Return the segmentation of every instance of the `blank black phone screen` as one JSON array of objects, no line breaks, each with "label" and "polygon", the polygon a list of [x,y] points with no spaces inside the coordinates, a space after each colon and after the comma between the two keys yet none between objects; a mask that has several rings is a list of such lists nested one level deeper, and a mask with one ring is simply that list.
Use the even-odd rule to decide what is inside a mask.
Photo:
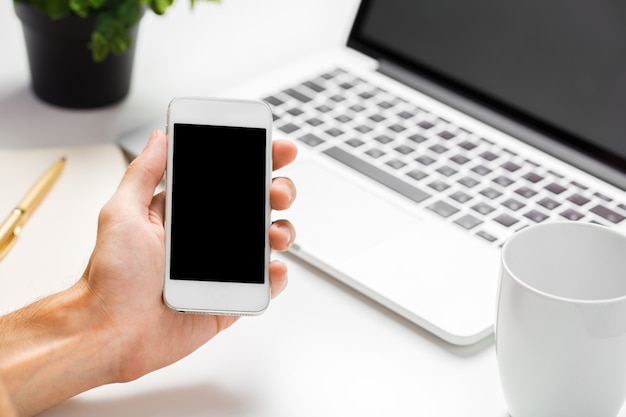
[{"label": "blank black phone screen", "polygon": [[258,283],[263,283],[265,278],[266,226],[266,168],[266,129],[176,123],[173,127],[173,143],[172,176],[170,255],[170,279],[183,280]]}]

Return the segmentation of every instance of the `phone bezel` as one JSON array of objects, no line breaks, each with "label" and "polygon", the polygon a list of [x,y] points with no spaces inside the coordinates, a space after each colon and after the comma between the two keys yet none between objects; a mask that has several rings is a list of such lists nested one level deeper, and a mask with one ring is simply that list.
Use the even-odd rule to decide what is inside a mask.
[{"label": "phone bezel", "polygon": [[255,283],[176,280],[170,278],[170,227],[172,170],[166,169],[165,246],[166,251],[163,299],[169,308],[182,312],[188,312],[229,315],[257,315],[266,310],[270,299],[269,274],[270,249],[269,242],[269,227],[271,223],[271,211],[269,199],[269,190],[271,182],[271,153],[272,113],[270,107],[263,101],[227,98],[197,97],[176,97],[168,104],[167,125],[168,143],[167,166],[173,166],[173,144],[176,139],[173,135],[173,126],[178,123],[189,124],[261,128],[266,130],[266,145],[265,160],[266,168],[265,229],[264,280],[263,284]]}]

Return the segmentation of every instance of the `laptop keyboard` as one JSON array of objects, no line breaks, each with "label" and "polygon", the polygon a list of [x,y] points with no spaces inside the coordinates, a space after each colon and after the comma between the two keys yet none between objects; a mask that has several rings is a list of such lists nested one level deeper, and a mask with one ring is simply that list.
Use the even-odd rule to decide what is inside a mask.
[{"label": "laptop keyboard", "polygon": [[623,222],[626,218],[626,204],[618,199],[624,196],[612,196],[597,192],[587,184],[567,178],[564,174],[542,165],[530,158],[497,144],[489,138],[475,133],[454,121],[444,119],[428,109],[418,106],[338,67],[302,83],[263,98],[272,108],[277,129],[318,151],[350,167],[431,211],[441,218],[494,245],[501,245],[515,231],[532,224],[552,219],[595,222],[609,226]]}]

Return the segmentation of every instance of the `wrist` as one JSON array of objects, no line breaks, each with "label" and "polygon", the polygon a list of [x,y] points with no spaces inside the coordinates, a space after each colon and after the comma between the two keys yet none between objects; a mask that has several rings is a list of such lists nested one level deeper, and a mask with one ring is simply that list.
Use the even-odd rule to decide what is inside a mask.
[{"label": "wrist", "polygon": [[84,391],[103,384],[114,382],[116,371],[111,365],[118,363],[115,359],[116,347],[111,345],[116,338],[107,337],[106,317],[98,317],[96,304],[85,285],[79,283],[65,291],[49,296],[31,305],[0,318],[0,370],[10,395],[20,415],[30,415],[35,414],[50,406]]}]

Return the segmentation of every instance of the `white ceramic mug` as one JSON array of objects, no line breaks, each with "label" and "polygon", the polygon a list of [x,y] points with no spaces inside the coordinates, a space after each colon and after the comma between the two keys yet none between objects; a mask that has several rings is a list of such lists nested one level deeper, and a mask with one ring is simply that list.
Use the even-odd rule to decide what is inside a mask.
[{"label": "white ceramic mug", "polygon": [[503,246],[495,331],[497,360],[505,402],[512,417],[613,417],[618,415],[626,397],[626,236],[615,230],[600,225],[578,222],[552,222],[530,226],[514,234]]}]

